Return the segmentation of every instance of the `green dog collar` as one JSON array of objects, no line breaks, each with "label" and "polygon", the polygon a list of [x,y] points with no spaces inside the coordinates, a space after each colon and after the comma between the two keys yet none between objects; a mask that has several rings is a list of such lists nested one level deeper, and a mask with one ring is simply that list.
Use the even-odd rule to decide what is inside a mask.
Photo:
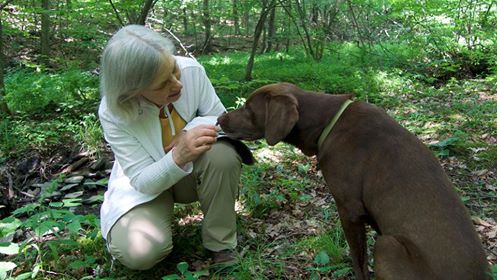
[{"label": "green dog collar", "polygon": [[336,123],[340,117],[349,105],[355,101],[348,99],[341,105],[341,106],[337,113],[336,113],[332,119],[322,132],[318,140],[318,148],[319,150],[324,141],[329,134]]}]

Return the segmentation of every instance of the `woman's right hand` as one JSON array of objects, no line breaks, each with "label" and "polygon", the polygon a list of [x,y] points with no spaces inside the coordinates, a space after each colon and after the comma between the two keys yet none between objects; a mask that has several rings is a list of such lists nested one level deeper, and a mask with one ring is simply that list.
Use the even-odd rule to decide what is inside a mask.
[{"label": "woman's right hand", "polygon": [[170,146],[172,149],[172,155],[173,159],[178,166],[183,167],[187,163],[195,160],[201,155],[210,149],[212,145],[216,142],[217,138],[217,128],[212,125],[199,125],[185,132],[185,130],[175,138],[173,142]]}]

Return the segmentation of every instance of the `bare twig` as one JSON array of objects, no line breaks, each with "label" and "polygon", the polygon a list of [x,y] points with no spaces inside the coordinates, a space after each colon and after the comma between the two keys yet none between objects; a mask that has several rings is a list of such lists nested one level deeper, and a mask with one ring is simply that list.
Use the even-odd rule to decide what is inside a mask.
[{"label": "bare twig", "polygon": [[123,25],[124,27],[124,23],[121,18],[118,11],[117,10],[113,2],[111,1],[113,0],[109,0],[109,2],[111,5],[118,20],[122,27]]},{"label": "bare twig", "polygon": [[183,44],[181,40],[169,29],[163,26],[165,26],[165,25],[163,21],[158,19],[153,18],[149,18],[150,21],[153,21],[157,23],[162,25],[164,30],[179,43],[180,47],[182,48],[186,55],[196,60],[196,59],[186,48]]},{"label": "bare twig", "polygon": [[34,198],[37,197],[29,193],[22,191],[20,191],[20,193],[26,196],[32,198]]},{"label": "bare twig", "polygon": [[44,270],[45,269],[40,269],[40,272],[47,274],[54,275],[54,276],[63,275],[63,274],[52,271]]}]

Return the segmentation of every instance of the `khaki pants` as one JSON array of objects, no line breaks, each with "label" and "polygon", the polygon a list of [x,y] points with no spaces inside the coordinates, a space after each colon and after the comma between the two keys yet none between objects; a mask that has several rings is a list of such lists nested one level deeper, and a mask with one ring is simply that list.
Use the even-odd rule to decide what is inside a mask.
[{"label": "khaki pants", "polygon": [[108,236],[107,245],[112,256],[131,269],[148,269],[165,258],[173,249],[171,226],[173,219],[173,207],[175,202],[188,203],[199,201],[204,215],[202,226],[202,239],[204,247],[212,251],[218,251],[226,249],[233,249],[237,246],[236,231],[236,215],[234,207],[238,192],[238,188],[241,166],[241,159],[230,144],[218,141],[211,149],[194,162],[193,172],[181,180],[174,186],[151,201],[135,207],[120,218],[112,228]]}]

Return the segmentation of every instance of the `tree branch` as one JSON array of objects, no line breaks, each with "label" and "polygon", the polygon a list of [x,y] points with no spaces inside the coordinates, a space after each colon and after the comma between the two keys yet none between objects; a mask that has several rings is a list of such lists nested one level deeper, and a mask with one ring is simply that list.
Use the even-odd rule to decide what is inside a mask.
[{"label": "tree branch", "polygon": [[181,41],[170,29],[166,28],[164,22],[158,19],[153,18],[149,18],[150,21],[153,21],[163,26],[162,28],[172,37],[178,42],[180,46],[187,56],[188,56],[196,60],[196,59],[186,48]]},{"label": "tree branch", "polygon": [[150,11],[154,6],[157,1],[149,0],[147,0],[144,5],[140,14],[138,21],[139,24],[144,25],[145,25],[146,19]]},{"label": "tree branch", "polygon": [[118,20],[122,27],[123,26],[125,25],[120,16],[119,13],[116,8],[113,2],[111,1],[113,0],[109,0],[109,2],[111,5]]}]

